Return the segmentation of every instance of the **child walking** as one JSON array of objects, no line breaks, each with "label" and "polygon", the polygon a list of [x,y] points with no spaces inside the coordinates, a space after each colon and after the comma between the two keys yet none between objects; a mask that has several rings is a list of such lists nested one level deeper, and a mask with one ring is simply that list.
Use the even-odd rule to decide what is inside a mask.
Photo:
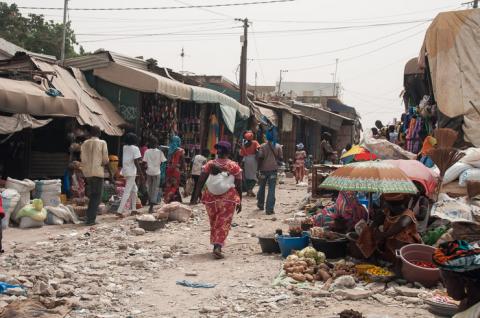
[{"label": "child walking", "polygon": [[146,182],[149,200],[149,213],[153,213],[153,207],[158,203],[160,180],[160,168],[162,163],[167,161],[166,157],[160,149],[159,150],[158,139],[153,136],[150,140],[148,149],[145,152],[143,159],[147,166],[146,175]]}]

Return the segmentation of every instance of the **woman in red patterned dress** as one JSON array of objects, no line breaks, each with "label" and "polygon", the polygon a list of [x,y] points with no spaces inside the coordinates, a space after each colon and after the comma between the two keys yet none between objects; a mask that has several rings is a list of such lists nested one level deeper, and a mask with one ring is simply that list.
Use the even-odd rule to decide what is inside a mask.
[{"label": "woman in red patterned dress", "polygon": [[205,206],[209,217],[211,230],[210,240],[213,245],[213,254],[215,258],[219,259],[223,258],[222,248],[224,245],[230,229],[235,210],[239,213],[241,211],[242,189],[242,171],[237,162],[233,161],[228,158],[231,152],[231,144],[226,141],[220,141],[216,146],[218,158],[214,160],[210,160],[203,168],[199,181],[199,185],[196,189],[191,202],[196,205],[201,190],[205,184],[209,175],[216,175],[220,173],[225,172],[234,177],[235,182],[235,186],[228,189],[225,193],[218,195],[214,195],[206,188],[202,197],[202,202]]}]

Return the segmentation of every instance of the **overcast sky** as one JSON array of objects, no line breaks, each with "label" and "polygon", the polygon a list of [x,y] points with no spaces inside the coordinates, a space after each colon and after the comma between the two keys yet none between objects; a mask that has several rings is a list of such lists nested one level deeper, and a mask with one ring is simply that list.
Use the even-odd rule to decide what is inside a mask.
[{"label": "overcast sky", "polygon": [[[377,118],[388,124],[394,117],[399,117],[402,110],[401,101],[398,96],[402,89],[404,64],[409,59],[418,55],[429,19],[433,18],[438,12],[461,9],[461,3],[467,0],[402,0],[398,1],[374,0],[296,0],[291,2],[206,9],[189,9],[134,11],[70,11],[69,15],[79,43],[88,51],[102,48],[133,56],[153,57],[163,66],[178,70],[182,69],[181,48],[185,49],[184,70],[198,74],[223,75],[237,83],[240,46],[241,23],[233,19],[247,17],[254,24],[249,28],[248,67],[248,83],[254,85],[256,73],[258,85],[274,85],[279,78],[280,69],[289,70],[282,75],[285,81],[306,81],[331,82],[335,67],[335,59],[339,59],[337,78],[343,87],[342,98],[345,103],[355,107],[361,113],[363,125],[369,128]],[[76,8],[174,6],[248,2],[252,0],[69,0],[69,7]],[[63,0],[7,0],[6,3],[16,3],[21,6],[63,7]],[[44,13],[50,20],[61,21],[63,11],[22,10],[22,12]]]}]

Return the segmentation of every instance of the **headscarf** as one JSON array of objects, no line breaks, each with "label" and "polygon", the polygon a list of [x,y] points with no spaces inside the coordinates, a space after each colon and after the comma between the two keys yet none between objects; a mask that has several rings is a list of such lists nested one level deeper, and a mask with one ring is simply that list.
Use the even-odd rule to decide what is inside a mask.
[{"label": "headscarf", "polygon": [[181,145],[181,138],[175,135],[171,137],[169,145],[168,153],[168,157],[171,158],[171,157]]},{"label": "headscarf", "polygon": [[231,142],[225,141],[220,141],[215,145],[215,149],[217,149],[217,153],[220,154],[230,154],[231,152],[232,147],[230,143]]},{"label": "headscarf", "polygon": [[433,256],[433,260],[441,269],[456,272],[469,272],[480,268],[480,248],[477,248],[465,241],[461,240],[456,240],[454,241],[446,242],[439,245],[439,248],[436,249]]},{"label": "headscarf", "polygon": [[254,139],[254,135],[252,131],[246,131],[243,135],[244,139],[250,141],[252,141]]},{"label": "headscarf", "polygon": [[304,148],[304,144],[302,143],[297,144],[296,146],[299,150],[303,150]]},{"label": "headscarf", "polygon": [[421,149],[421,153],[423,156],[427,156],[429,151],[437,144],[437,140],[433,137],[431,136],[427,136],[424,140],[423,145]]},{"label": "headscarf", "polygon": [[266,133],[266,137],[267,141],[273,143],[271,144],[276,145],[277,141],[277,132],[275,127],[271,127],[273,128],[268,129]]}]

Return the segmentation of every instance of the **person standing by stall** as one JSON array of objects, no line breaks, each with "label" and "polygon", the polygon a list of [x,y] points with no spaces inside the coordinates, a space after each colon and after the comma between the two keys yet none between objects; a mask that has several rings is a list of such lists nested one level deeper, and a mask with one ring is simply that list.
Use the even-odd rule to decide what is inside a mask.
[{"label": "person standing by stall", "polygon": [[177,201],[178,202],[183,202],[179,191],[181,179],[181,174],[185,169],[185,162],[184,157],[185,151],[181,147],[181,140],[179,136],[173,135],[170,140],[167,159],[166,180],[165,188],[164,193],[164,202],[168,204],[169,203]]},{"label": "person standing by stall", "polygon": [[296,145],[297,150],[295,154],[295,174],[296,184],[299,184],[299,182],[303,182],[305,174],[305,161],[307,157],[307,153],[304,149],[304,147],[303,143],[298,143],[300,144]]},{"label": "person standing by stall", "polygon": [[332,147],[331,144],[331,134],[325,131],[322,135],[322,140],[320,144],[320,163],[324,164],[327,163],[333,163],[335,152]]},{"label": "person standing by stall", "polygon": [[[143,172],[140,166],[141,155],[140,150],[137,145],[138,139],[134,133],[128,133],[125,137],[125,144],[123,147],[123,157],[121,174],[125,177],[126,181],[125,189],[118,209],[119,216],[123,216],[130,211],[136,210],[136,206],[138,189],[136,182],[136,177],[138,172],[140,179],[140,183],[144,183],[144,177]],[[130,197],[131,203],[131,210],[126,207],[127,202]]]},{"label": "person standing by stall", "polygon": [[99,127],[93,126],[90,130],[90,138],[83,143],[81,147],[81,161],[82,171],[87,183],[86,190],[86,194],[89,199],[87,211],[86,225],[94,225],[96,221],[96,217],[103,193],[105,173],[105,166],[109,163],[107,143],[103,140],[100,140],[101,131]]},{"label": "person standing by stall", "polygon": [[191,171],[191,177],[193,181],[193,187],[191,200],[191,204],[193,203],[192,198],[193,200],[193,192],[194,194],[197,186],[198,186],[198,182],[202,171],[202,167],[205,165],[210,154],[210,152],[208,149],[204,149],[200,155],[200,153],[196,155],[195,156],[193,160]]},{"label": "person standing by stall", "polygon": [[251,197],[255,197],[255,193],[253,191],[254,186],[256,185],[257,179],[257,173],[258,165],[256,156],[260,146],[258,142],[254,139],[254,135],[252,131],[246,131],[243,135],[244,140],[242,146],[240,150],[240,156],[243,157],[243,163],[245,179],[247,194],[247,196]]},{"label": "person standing by stall", "polygon": [[447,291],[448,295],[457,301],[460,301],[457,313],[452,318],[476,318],[480,317],[480,248],[475,247],[467,242],[459,240],[442,243],[435,251],[433,257],[434,263],[439,267],[442,279]]},{"label": "person standing by stall", "polygon": [[268,185],[268,194],[266,200],[266,214],[269,215],[274,214],[275,200],[276,202],[275,191],[277,180],[278,171],[283,160],[283,155],[282,146],[276,142],[276,134],[274,129],[270,129],[266,133],[267,142],[261,145],[259,149],[258,156],[259,178],[259,188],[257,196],[257,206],[259,210],[264,210],[265,206],[265,194],[267,183]]},{"label": "person standing by stall", "polygon": [[152,213],[154,205],[158,203],[158,195],[160,183],[160,167],[162,163],[167,161],[163,153],[159,148],[158,139],[152,136],[149,143],[149,148],[145,152],[143,158],[143,162],[145,162],[147,166],[146,173],[146,179],[147,189],[149,200],[149,213]]},{"label": "person standing by stall", "polygon": [[[192,203],[196,204],[200,195],[201,190],[206,183],[207,185],[202,197],[202,201],[206,208],[210,222],[210,241],[213,246],[213,256],[218,259],[224,258],[222,250],[231,227],[232,220],[235,212],[240,213],[242,207],[241,203],[242,199],[242,171],[237,162],[229,159],[231,152],[231,144],[226,141],[221,141],[214,146],[217,151],[218,158],[207,162],[203,169],[199,182],[192,197]],[[221,184],[226,185],[224,189],[209,189],[209,184],[206,180],[211,176],[217,176],[226,172],[226,177],[220,176],[220,178],[225,178]],[[233,177],[234,184],[229,187],[227,178]],[[212,194],[216,191],[220,191],[216,194]]]}]

